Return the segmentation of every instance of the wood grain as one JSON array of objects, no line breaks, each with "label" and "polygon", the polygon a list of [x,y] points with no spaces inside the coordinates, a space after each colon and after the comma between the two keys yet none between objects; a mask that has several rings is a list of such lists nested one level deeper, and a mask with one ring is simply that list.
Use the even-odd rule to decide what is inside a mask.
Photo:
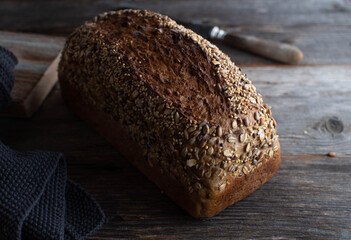
[{"label": "wood grain", "polygon": [[347,66],[322,66],[318,67],[302,67],[296,68],[292,67],[278,68],[271,67],[259,68],[244,68],[243,70],[253,82],[257,88],[257,91],[262,94],[264,102],[272,106],[273,115],[278,123],[278,131],[282,147],[282,154],[325,154],[330,151],[351,154],[351,84],[349,83],[351,74],[351,68]]},{"label": "wood grain", "polygon": [[9,107],[0,113],[2,116],[21,117],[31,117],[47,96],[56,82],[57,82],[56,69],[59,60],[58,53],[63,45],[64,38],[58,38],[32,34],[22,34],[7,32],[0,32],[0,44],[13,52],[19,60],[19,62],[15,69],[15,83],[11,95],[13,101]]},{"label": "wood grain", "polygon": [[54,59],[62,49],[65,41],[64,37],[51,36],[36,34],[22,33],[18,33],[6,31],[0,31],[0,45],[1,45],[11,50],[20,60],[19,64],[16,69],[26,69],[32,65],[37,65],[34,67],[38,70],[44,70]]},{"label": "wood grain", "polygon": [[163,194],[150,182],[123,160],[115,161],[114,156],[105,156],[103,161],[70,166],[69,170],[70,176],[84,185],[97,199],[107,211],[110,220],[92,239],[145,238],[176,239],[198,239],[202,238],[211,239],[257,239],[270,239],[274,238],[285,239],[298,239],[302,238],[311,239],[347,239],[351,237],[350,223],[351,219],[350,205],[351,190],[349,186],[351,166],[350,157],[329,158],[322,156],[312,156],[308,155],[292,156],[285,155],[282,159],[281,167],[277,174],[257,191],[242,201],[228,208],[218,215],[210,219],[202,220],[197,220],[190,217]]},{"label": "wood grain", "polygon": [[[262,94],[264,101],[272,107],[272,112],[278,123],[278,132],[282,146],[282,154],[325,154],[331,151],[343,154],[351,154],[351,85],[347,83],[351,74],[351,69],[346,66],[324,66],[322,67],[303,67],[297,68],[287,67],[248,68],[242,69],[254,83],[257,88],[258,92]],[[66,125],[59,121],[66,118],[67,114],[62,108],[64,108],[58,88],[56,88],[52,95],[60,105],[52,106],[53,108],[49,116],[51,119],[48,125],[44,122],[39,129],[44,132],[43,136],[39,135],[37,136],[47,138],[44,146],[50,146],[51,137],[56,144],[56,134],[58,130],[62,133],[62,128],[52,128],[51,123],[56,123],[58,126],[71,127],[70,123]],[[12,132],[10,136],[21,138],[25,136],[23,132]],[[18,124],[17,120],[9,120],[8,124],[14,127]],[[89,139],[79,139],[84,143],[89,144]],[[28,132],[33,127],[39,127],[34,125],[28,125]],[[70,136],[71,131],[67,131],[65,136]],[[25,123],[20,121],[21,124],[24,128]],[[86,133],[80,131],[77,135]],[[57,146],[53,143],[52,147]]]},{"label": "wood grain", "polygon": [[12,103],[5,109],[0,112],[1,116],[18,117],[22,117],[27,118],[31,117],[40,106],[48,95],[53,87],[58,80],[57,73],[58,62],[59,63],[61,55],[59,53],[54,60],[48,67],[44,73],[39,73],[31,71],[15,70],[15,83],[13,88],[11,92]]},{"label": "wood grain", "polygon": [[318,24],[347,25],[351,24],[351,20],[349,16],[351,9],[351,2],[338,0],[304,0],[286,1],[274,0],[256,1],[238,0],[234,1],[228,0],[196,0],[144,1],[133,0],[125,1],[121,0],[111,1],[63,1],[55,0],[50,2],[44,1],[6,1],[1,4],[2,21],[0,23],[0,29],[9,29],[28,32],[63,33],[71,32],[74,27],[81,25],[84,21],[93,17],[99,13],[116,9],[120,7],[131,7],[156,11],[186,21],[204,21],[225,25],[248,25],[261,26],[272,25],[293,26]]},{"label": "wood grain", "polygon": [[[306,25],[290,27],[286,27],[279,25],[275,25],[273,26],[245,26],[227,27],[226,29],[235,33],[239,33],[243,34],[256,36],[265,39],[270,39],[276,41],[288,43],[296,46],[300,48],[304,54],[304,58],[296,65],[299,66],[304,65],[347,64],[351,64],[351,29],[350,25]],[[233,61],[242,66],[255,66],[277,64],[277,63],[227,46],[222,44],[219,44],[220,49],[229,55]]]},{"label": "wood grain", "polygon": [[[109,217],[109,222],[96,234],[89,239],[150,238],[195,238],[240,239],[251,238],[271,239],[276,238],[289,239],[293,238],[322,239],[350,239],[351,210],[351,190],[349,182],[351,181],[351,155],[343,155],[333,158],[322,155],[283,155],[281,166],[276,175],[255,193],[213,218],[205,220],[194,220],[164,195],[100,136],[91,129],[64,106],[57,86],[37,114],[28,120],[16,119],[0,119],[0,136],[5,143],[16,149],[43,149],[62,152],[66,155],[69,176],[82,185],[99,201]],[[288,149],[290,144],[284,143],[283,148]]]},{"label": "wood grain", "polygon": [[[321,64],[351,64],[351,50],[350,46],[351,24],[351,1],[327,0],[307,0],[285,1],[274,0],[256,1],[238,0],[234,1],[228,0],[213,1],[209,0],[201,1],[176,1],[171,1],[38,1],[14,1],[0,2],[0,30],[23,31],[50,34],[60,34],[66,36],[85,21],[91,19],[99,13],[125,7],[145,8],[167,14],[176,19],[187,21],[203,22],[227,27],[227,29],[245,34],[249,34],[266,39],[291,43],[300,48],[304,54],[304,58],[298,65]],[[222,45],[219,46],[239,65],[269,65],[277,63],[245,52]],[[56,50],[58,46],[54,46],[50,51]]]},{"label": "wood grain", "polygon": [[[183,20],[198,20],[227,26],[229,30],[294,44],[304,51],[305,57],[299,66],[286,67],[235,49],[220,46],[243,70],[254,83],[266,103],[272,106],[273,114],[277,120],[283,155],[280,169],[270,181],[250,196],[211,219],[195,220],[173,203],[119,154],[114,148],[73,114],[63,103],[60,93],[60,85],[56,86],[39,110],[31,119],[18,119],[0,118],[0,137],[3,142],[16,149],[23,150],[42,149],[63,152],[67,159],[69,176],[82,185],[100,202],[109,219],[102,229],[90,238],[107,240],[124,238],[197,239],[351,239],[351,137],[351,101],[350,67],[351,61],[351,34],[350,1],[326,0],[311,0],[281,1],[275,0],[253,1],[238,0],[200,1],[136,1],[10,1],[0,2],[0,29],[66,35],[83,22],[100,12],[114,9],[124,5],[155,10]],[[31,79],[41,76],[63,46],[64,38],[0,32],[0,45],[19,46],[11,49],[21,58],[15,73],[31,86]],[[336,151],[337,157],[324,156],[328,151]]]}]

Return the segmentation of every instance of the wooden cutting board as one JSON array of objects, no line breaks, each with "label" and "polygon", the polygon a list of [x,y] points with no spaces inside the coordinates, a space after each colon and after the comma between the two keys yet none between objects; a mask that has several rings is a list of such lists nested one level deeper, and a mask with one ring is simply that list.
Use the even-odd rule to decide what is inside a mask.
[{"label": "wooden cutting board", "polygon": [[11,105],[0,113],[1,116],[17,117],[28,118],[32,116],[41,105],[57,82],[57,68],[60,58],[60,54],[59,53],[63,46],[64,38],[46,36],[31,34],[23,34],[0,31],[0,45],[6,47],[14,53],[18,59],[18,64],[15,69],[15,83],[11,93],[11,96],[13,101]]}]

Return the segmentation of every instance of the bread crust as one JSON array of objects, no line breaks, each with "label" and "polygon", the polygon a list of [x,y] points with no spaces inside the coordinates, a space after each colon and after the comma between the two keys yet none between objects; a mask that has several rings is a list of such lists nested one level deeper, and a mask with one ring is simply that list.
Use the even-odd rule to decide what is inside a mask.
[{"label": "bread crust", "polygon": [[273,176],[279,168],[281,156],[280,155],[280,146],[271,159],[265,160],[261,167],[252,173],[231,179],[231,182],[227,185],[226,190],[217,195],[210,198],[202,198],[195,192],[189,193],[184,185],[171,175],[162,174],[158,169],[150,166],[146,161],[142,161],[143,158],[142,151],[138,143],[131,138],[123,125],[118,122],[110,115],[86,102],[79,93],[75,86],[70,85],[68,81],[60,80],[61,93],[66,104],[82,119],[86,122],[127,158],[130,162],[142,172],[147,178],[153,182],[175,202],[194,217],[199,218],[211,217],[217,214],[227,207],[241,200],[259,188]]},{"label": "bread crust", "polygon": [[[246,75],[224,54],[215,46],[193,32],[177,24],[168,17],[148,11],[126,10],[115,12],[105,13],[77,29],[67,40],[59,66],[59,78],[65,102],[80,116],[117,148],[121,153],[177,203],[195,217],[207,217],[215,215],[226,207],[240,200],[258,188],[277,172],[280,160],[280,146],[276,132],[276,123],[268,106],[262,103],[262,99]],[[159,61],[167,51],[172,53],[164,61]],[[175,61],[182,62],[182,67],[173,62],[172,55]],[[166,49],[164,53],[157,50],[161,46]],[[169,68],[168,64],[174,64],[174,70]],[[171,84],[166,76],[174,78]],[[179,77],[187,78],[187,82],[183,82]],[[157,71],[164,73],[159,75]]]}]

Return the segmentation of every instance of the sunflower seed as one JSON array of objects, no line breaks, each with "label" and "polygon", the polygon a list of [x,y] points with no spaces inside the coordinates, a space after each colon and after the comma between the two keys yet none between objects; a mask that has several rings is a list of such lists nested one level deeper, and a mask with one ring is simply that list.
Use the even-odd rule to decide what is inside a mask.
[{"label": "sunflower seed", "polygon": [[217,131],[217,136],[220,137],[221,137],[223,133],[222,128],[221,126],[218,126]]},{"label": "sunflower seed", "polygon": [[278,126],[277,125],[277,123],[275,119],[273,118],[272,117],[274,127]]},{"label": "sunflower seed", "polygon": [[252,97],[249,98],[249,99],[251,103],[256,103],[256,99]]},{"label": "sunflower seed", "polygon": [[212,126],[210,129],[209,134],[213,134],[215,131],[216,130],[216,126]]},{"label": "sunflower seed", "polygon": [[259,112],[255,112],[254,115],[255,120],[257,120],[258,122],[260,115],[259,117]]},{"label": "sunflower seed", "polygon": [[270,121],[269,125],[271,129],[272,128],[273,130],[274,126],[273,121]]},{"label": "sunflower seed", "polygon": [[214,173],[215,176],[219,176],[222,175],[223,171],[221,168],[217,168],[215,172]]},{"label": "sunflower seed", "polygon": [[167,109],[164,111],[164,115],[169,115],[170,114],[172,110],[171,109]]},{"label": "sunflower seed", "polygon": [[195,186],[196,189],[200,190],[202,187],[200,183],[198,182],[196,182],[194,186]]},{"label": "sunflower seed", "polygon": [[270,117],[271,114],[271,110],[269,106],[268,107],[266,110],[266,112]]},{"label": "sunflower seed", "polygon": [[228,149],[226,149],[227,150],[224,150],[223,154],[225,155],[223,156],[230,157],[232,154],[232,150]]},{"label": "sunflower seed", "polygon": [[190,133],[196,130],[196,127],[194,126],[192,126],[190,127],[186,130]]},{"label": "sunflower seed", "polygon": [[206,135],[209,134],[209,126],[208,125],[204,125],[202,129],[202,133]]},{"label": "sunflower seed", "polygon": [[200,158],[203,158],[205,156],[206,152],[207,151],[203,149],[200,153]]},{"label": "sunflower seed", "polygon": [[262,130],[260,134],[259,132],[259,138],[261,142],[263,142],[265,138],[265,135],[263,131]]},{"label": "sunflower seed", "polygon": [[205,173],[204,177],[205,175],[206,178],[210,178],[212,175],[212,173],[210,169]]},{"label": "sunflower seed", "polygon": [[277,151],[279,149],[279,145],[277,141],[275,141],[273,145],[273,151]]},{"label": "sunflower seed", "polygon": [[221,168],[225,169],[226,168],[228,163],[226,162],[228,161],[222,161],[221,164]]},{"label": "sunflower seed", "polygon": [[232,126],[233,129],[237,128],[238,125],[236,120],[234,120],[233,119]]},{"label": "sunflower seed", "polygon": [[196,147],[194,149],[194,155],[197,160],[199,160],[199,149],[200,148]]},{"label": "sunflower seed", "polygon": [[260,153],[260,149],[259,151],[256,147],[253,152],[254,157],[255,156],[258,156]]},{"label": "sunflower seed", "polygon": [[245,165],[242,170],[245,175],[248,175],[249,173],[249,171],[247,167]]},{"label": "sunflower seed", "polygon": [[194,137],[189,140],[189,144],[192,145],[195,143],[196,139],[196,137]]},{"label": "sunflower seed", "polygon": [[179,121],[179,113],[177,111],[175,114],[175,122],[178,123]]},{"label": "sunflower seed", "polygon": [[263,118],[259,118],[258,122],[260,126],[263,126],[263,120],[264,122]]},{"label": "sunflower seed", "polygon": [[241,134],[245,133],[246,132],[242,129],[240,129],[236,131],[236,134],[240,135]]},{"label": "sunflower seed", "polygon": [[199,130],[195,130],[197,131],[192,132],[191,136],[194,137],[198,137],[196,136],[200,135],[201,131]]},{"label": "sunflower seed", "polygon": [[226,185],[224,182],[223,184],[219,186],[219,191],[221,192],[225,189]]},{"label": "sunflower seed", "polygon": [[186,161],[186,165],[189,167],[194,167],[192,166],[196,165],[196,160],[194,159],[190,159]]},{"label": "sunflower seed", "polygon": [[188,140],[189,139],[189,135],[187,130],[185,130],[184,133],[185,139]]},{"label": "sunflower seed", "polygon": [[235,168],[234,164],[233,164],[229,166],[228,171],[233,172],[234,172],[234,171],[236,167]]},{"label": "sunflower seed", "polygon": [[265,155],[263,151],[262,151],[259,156],[259,161],[260,161],[264,158],[264,154]]},{"label": "sunflower seed", "polygon": [[236,140],[235,137],[231,136],[230,136],[227,141],[230,143],[236,142],[234,141]]},{"label": "sunflower seed", "polygon": [[206,146],[207,142],[207,140],[205,139],[203,139],[200,145],[201,148],[204,148]]},{"label": "sunflower seed", "polygon": [[131,96],[133,100],[134,99],[139,95],[139,92],[136,90],[134,90]]},{"label": "sunflower seed", "polygon": [[184,147],[181,152],[181,156],[183,157],[187,157],[186,156],[188,152],[188,151],[187,147]]},{"label": "sunflower seed", "polygon": [[218,138],[217,137],[212,137],[209,141],[208,140],[209,144],[213,145]]},{"label": "sunflower seed", "polygon": [[249,125],[249,123],[247,118],[243,118],[243,123],[247,128]]},{"label": "sunflower seed", "polygon": [[219,62],[215,60],[214,60],[211,62],[215,65],[220,65],[220,62]]},{"label": "sunflower seed", "polygon": [[268,155],[269,153],[269,157],[272,158],[274,153],[272,149],[270,149]]},{"label": "sunflower seed", "polygon": [[245,142],[247,138],[247,134],[246,133],[242,133],[244,134],[241,134],[239,138],[240,140],[240,142]]},{"label": "sunflower seed", "polygon": [[250,151],[251,145],[249,142],[246,146],[245,151],[248,152]]},{"label": "sunflower seed", "polygon": [[214,151],[214,148],[211,146],[207,151],[208,155],[212,155]]},{"label": "sunflower seed", "polygon": [[200,128],[206,125],[207,121],[206,120],[202,120],[204,121],[200,122],[199,127]]}]

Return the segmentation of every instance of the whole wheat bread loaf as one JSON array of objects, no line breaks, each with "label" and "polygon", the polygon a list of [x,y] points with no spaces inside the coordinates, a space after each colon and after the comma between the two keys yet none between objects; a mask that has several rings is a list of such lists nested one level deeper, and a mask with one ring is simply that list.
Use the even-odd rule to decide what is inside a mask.
[{"label": "whole wheat bread loaf", "polygon": [[87,22],[72,33],[66,43],[59,66],[59,79],[64,100],[78,115],[100,133],[143,173],[177,203],[195,217],[207,217],[215,215],[228,206],[242,199],[254,191],[274,175],[280,164],[280,147],[276,130],[276,123],[268,106],[262,103],[262,98],[245,74],[223,53],[214,45],[205,39],[167,17],[150,11],[130,10],[102,13],[92,21]]}]

